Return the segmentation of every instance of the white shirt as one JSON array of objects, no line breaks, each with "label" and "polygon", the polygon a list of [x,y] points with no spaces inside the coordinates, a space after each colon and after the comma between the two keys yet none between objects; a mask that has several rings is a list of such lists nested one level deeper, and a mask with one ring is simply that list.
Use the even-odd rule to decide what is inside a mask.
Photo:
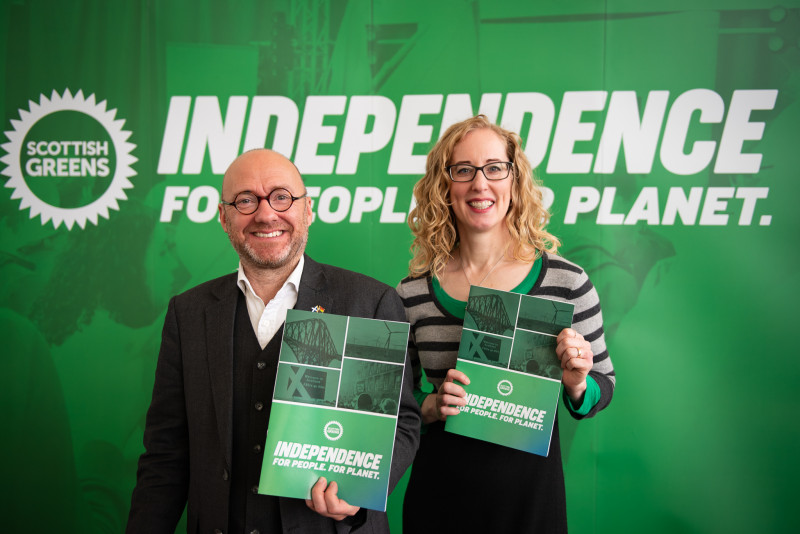
[{"label": "white shirt", "polygon": [[285,321],[287,310],[293,308],[297,301],[299,285],[304,265],[304,258],[302,255],[296,267],[272,300],[266,305],[254,291],[244,272],[241,262],[239,263],[237,284],[245,296],[248,313],[255,333],[262,350],[265,347]]}]

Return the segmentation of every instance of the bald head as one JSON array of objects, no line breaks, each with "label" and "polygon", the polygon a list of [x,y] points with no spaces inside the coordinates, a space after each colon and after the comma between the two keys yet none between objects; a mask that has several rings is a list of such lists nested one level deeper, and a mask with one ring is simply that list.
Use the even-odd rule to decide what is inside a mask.
[{"label": "bald head", "polygon": [[244,191],[249,191],[263,195],[269,193],[260,193],[245,186],[254,183],[267,181],[272,182],[277,180],[280,184],[272,187],[285,187],[295,195],[299,195],[305,192],[302,177],[294,164],[286,157],[272,150],[263,148],[247,151],[233,161],[224,174],[222,188],[222,198],[231,202],[237,193]]}]

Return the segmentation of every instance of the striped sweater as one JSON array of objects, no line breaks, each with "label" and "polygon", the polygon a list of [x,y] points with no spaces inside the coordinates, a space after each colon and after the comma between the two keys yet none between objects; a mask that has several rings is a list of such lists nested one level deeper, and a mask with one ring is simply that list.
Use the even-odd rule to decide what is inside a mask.
[{"label": "striped sweater", "polygon": [[[411,325],[411,334],[409,342],[409,358],[412,364],[416,390],[421,388],[422,368],[435,390],[439,388],[448,370],[455,367],[456,363],[463,321],[447,311],[436,301],[429,275],[416,278],[406,278],[396,287],[404,305],[408,321]],[[560,257],[544,253],[542,260],[542,270],[530,294],[574,304],[573,327],[589,341],[594,355],[591,376],[599,386],[601,394],[600,401],[585,415],[581,416],[570,410],[575,418],[591,417],[608,405],[612,397],[615,384],[615,372],[606,347],[599,297],[587,275],[581,267]]]}]

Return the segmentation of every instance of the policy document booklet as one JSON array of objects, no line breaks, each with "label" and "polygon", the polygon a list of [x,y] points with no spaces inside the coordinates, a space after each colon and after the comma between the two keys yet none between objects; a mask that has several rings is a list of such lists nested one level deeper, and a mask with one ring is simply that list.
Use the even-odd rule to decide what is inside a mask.
[{"label": "policy document booklet", "polygon": [[467,406],[460,407],[460,414],[447,418],[445,427],[448,431],[544,456],[548,454],[560,394],[562,371],[555,349],[558,332],[572,324],[574,305],[549,299],[471,286],[466,309],[456,368],[469,376],[470,384],[464,387],[467,393]]},{"label": "policy document booklet", "polygon": [[321,476],[338,483],[338,497],[355,506],[385,511],[390,470],[409,331],[408,323],[359,318],[289,309],[286,316],[258,491],[262,494],[309,499],[311,488]]}]

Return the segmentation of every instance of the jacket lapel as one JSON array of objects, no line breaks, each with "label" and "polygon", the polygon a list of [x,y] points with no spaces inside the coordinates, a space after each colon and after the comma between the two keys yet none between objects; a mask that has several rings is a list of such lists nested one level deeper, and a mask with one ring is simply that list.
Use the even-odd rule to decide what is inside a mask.
[{"label": "jacket lapel", "polygon": [[228,469],[230,469],[232,464],[233,357],[234,322],[239,289],[236,285],[236,274],[224,279],[213,293],[220,299],[206,309],[205,326],[209,374],[211,381],[213,402],[217,421],[221,449],[224,453]]},{"label": "jacket lapel", "polygon": [[316,262],[306,255],[304,261],[304,267],[300,282],[300,286],[298,292],[298,297],[295,309],[307,311],[312,311],[316,306],[320,306],[330,313],[334,303],[331,298],[330,292],[326,291],[327,282],[323,271],[319,263]]}]

